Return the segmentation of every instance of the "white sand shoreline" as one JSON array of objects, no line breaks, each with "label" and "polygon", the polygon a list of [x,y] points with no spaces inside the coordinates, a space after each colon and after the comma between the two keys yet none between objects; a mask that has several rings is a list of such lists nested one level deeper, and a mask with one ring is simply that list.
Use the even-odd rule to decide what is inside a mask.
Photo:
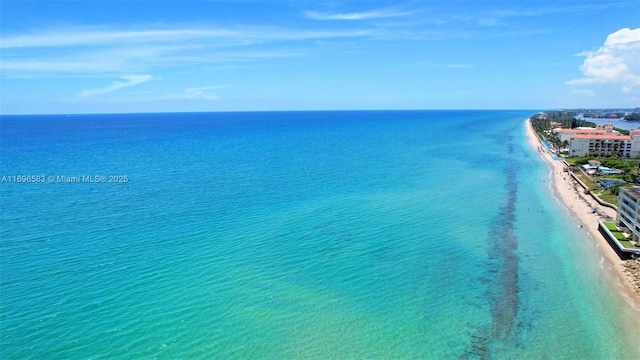
[{"label": "white sand shoreline", "polygon": [[560,161],[554,160],[549,153],[545,151],[541,152],[537,150],[542,144],[536,135],[528,118],[526,124],[526,131],[530,144],[541,156],[549,166],[551,183],[550,188],[554,197],[573,214],[575,218],[583,228],[587,236],[593,239],[603,258],[602,267],[608,274],[612,282],[620,288],[622,297],[633,307],[640,318],[640,293],[634,291],[633,282],[625,271],[622,261],[608,243],[598,231],[598,220],[600,216],[593,214],[589,203],[598,209],[598,213],[612,218],[616,218],[616,211],[610,208],[601,206],[589,195],[582,194],[581,188],[571,176],[564,172],[565,164]]}]

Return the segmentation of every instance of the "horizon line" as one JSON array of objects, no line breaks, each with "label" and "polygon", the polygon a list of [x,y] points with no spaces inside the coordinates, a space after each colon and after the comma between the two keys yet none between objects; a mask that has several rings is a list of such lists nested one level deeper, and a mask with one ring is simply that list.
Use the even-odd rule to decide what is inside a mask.
[{"label": "horizon line", "polygon": [[[133,115],[156,114],[181,114],[226,113],[265,113],[288,112],[376,112],[429,111],[534,111],[538,112],[543,111],[560,111],[573,110],[568,108],[542,108],[538,109],[528,108],[497,108],[493,109],[489,108],[431,108],[433,109],[426,108],[422,109],[416,108],[407,108],[405,109],[316,109],[294,110],[224,110],[202,111],[157,111],[135,112],[94,112],[62,113],[0,113],[0,117],[5,116],[65,116],[88,115]],[[633,108],[592,108],[594,110],[635,109]]]}]

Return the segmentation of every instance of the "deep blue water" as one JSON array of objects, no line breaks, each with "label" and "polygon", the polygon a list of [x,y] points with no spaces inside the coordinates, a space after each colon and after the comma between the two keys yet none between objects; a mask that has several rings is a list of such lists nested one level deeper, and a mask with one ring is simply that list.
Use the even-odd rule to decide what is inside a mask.
[{"label": "deep blue water", "polygon": [[[468,358],[633,358],[640,355],[636,336],[624,318],[634,314],[598,265],[601,257],[548,193],[548,170],[525,138],[524,123],[533,111],[362,111],[354,112],[284,112],[37,116],[1,116],[0,127],[1,182],[0,299],[0,347],[2,358]],[[16,182],[21,174],[46,183]]]}]

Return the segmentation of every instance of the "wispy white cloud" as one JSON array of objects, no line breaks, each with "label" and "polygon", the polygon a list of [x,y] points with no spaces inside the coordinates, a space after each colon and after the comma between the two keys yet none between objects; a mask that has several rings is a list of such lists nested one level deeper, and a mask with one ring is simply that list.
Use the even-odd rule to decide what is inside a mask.
[{"label": "wispy white cloud", "polygon": [[455,69],[469,69],[474,67],[474,65],[473,64],[463,63],[433,63],[425,62],[420,64],[423,66],[428,67]]},{"label": "wispy white cloud", "polygon": [[502,21],[498,18],[490,17],[487,17],[483,18],[479,18],[477,21],[478,25],[489,27],[504,26],[508,25],[503,21]]},{"label": "wispy white cloud", "polygon": [[211,64],[234,64],[261,59],[272,59],[304,56],[304,52],[298,51],[276,50],[220,50],[205,48],[198,46],[186,46],[177,45],[158,47],[130,46],[101,49],[83,49],[77,52],[72,51],[52,54],[45,56],[28,57],[21,60],[0,60],[0,69],[7,75],[15,77],[47,76],[58,75],[118,75],[122,73],[150,72],[158,68],[164,68],[188,65]]},{"label": "wispy white cloud", "polygon": [[306,17],[311,19],[318,20],[362,20],[386,18],[399,17],[405,16],[411,14],[411,12],[405,12],[389,10],[375,10],[371,11],[360,12],[344,13],[328,13],[312,11],[308,11],[305,13]]},{"label": "wispy white cloud", "polygon": [[570,3],[566,4],[559,2],[555,4],[550,4],[544,3],[539,6],[539,3],[534,2],[534,7],[523,7],[519,9],[513,9],[515,8],[494,10],[487,12],[491,15],[498,18],[519,17],[534,17],[561,14],[572,14],[584,12],[590,12],[604,10],[612,7],[621,6],[621,4],[616,4],[615,2],[605,3],[575,4]]},{"label": "wispy white cloud", "polygon": [[110,44],[117,43],[144,43],[180,41],[190,39],[215,38],[232,37],[237,36],[237,32],[225,29],[172,29],[150,30],[114,30],[103,28],[79,27],[47,30],[37,33],[9,36],[0,38],[0,48],[56,47]]},{"label": "wispy white cloud", "polygon": [[[100,28],[74,27],[72,28],[46,30],[36,33],[0,37],[0,48],[7,49],[22,48],[95,46],[132,44],[181,43],[200,40],[205,41],[217,40],[221,44],[229,44],[236,45],[259,42],[268,42],[294,40],[307,40],[365,36],[371,33],[365,30],[320,30],[286,29],[259,27],[238,29],[196,28],[144,30],[124,30]],[[245,43],[237,43],[241,40]]]},{"label": "wispy white cloud", "polygon": [[134,86],[148,81],[154,78],[150,75],[128,75],[121,78],[126,81],[118,81],[114,82],[110,85],[102,88],[84,90],[76,94],[76,96],[81,97],[90,97],[98,95],[101,95],[113,92],[123,88]]},{"label": "wispy white cloud", "polygon": [[194,100],[199,100],[214,101],[219,99],[219,96],[207,93],[207,91],[212,90],[219,89],[227,87],[226,85],[217,85],[215,86],[197,87],[189,88],[185,89],[182,97],[185,99]]},{"label": "wispy white cloud", "polygon": [[573,89],[573,92],[577,94],[589,96],[595,96],[595,94],[594,90],[590,89]]},{"label": "wispy white cloud", "polygon": [[593,51],[585,51],[576,56],[585,56],[586,58],[580,68],[583,74],[583,77],[568,81],[567,84],[573,86],[603,84],[620,84],[622,92],[629,92],[640,87],[640,44],[640,28],[635,29],[623,28],[609,35],[605,41],[604,45]]},{"label": "wispy white cloud", "polygon": [[606,3],[600,3],[578,4],[558,2],[556,3],[532,1],[520,2],[515,6],[510,2],[508,7],[504,7],[500,2],[495,2],[496,6],[484,10],[474,11],[465,11],[464,6],[456,7],[454,13],[445,13],[441,14],[439,20],[443,23],[450,24],[461,23],[474,24],[483,28],[503,28],[512,25],[522,26],[521,19],[551,16],[570,16],[585,13],[602,11],[614,7],[629,7],[636,11],[637,7],[632,4],[623,2],[619,3],[614,1]]},{"label": "wispy white cloud", "polygon": [[114,61],[116,59],[106,59],[96,62],[88,62],[75,58],[43,59],[39,58],[31,58],[20,61],[16,60],[0,60],[0,68],[5,76],[23,77],[42,76],[42,74],[83,74],[99,72],[99,73],[112,72],[122,72],[127,70],[119,67]]},{"label": "wispy white cloud", "polygon": [[7,75],[18,77],[83,74],[118,75],[125,73],[133,73],[148,72],[157,66],[167,66],[196,60],[193,54],[199,52],[201,47],[196,45],[182,44],[153,45],[149,46],[140,44],[133,46],[115,44],[108,47],[64,47],[61,51],[43,50],[36,53],[28,52],[24,54],[19,50],[7,50],[3,53],[9,54],[14,53],[18,56],[6,56],[0,63],[0,69]]},{"label": "wispy white cloud", "polygon": [[198,27],[149,30],[126,30],[109,28],[65,27],[18,35],[0,34],[0,48],[3,54],[0,64],[0,69],[4,76],[19,77],[50,76],[62,75],[67,76],[76,74],[117,75],[124,73],[138,73],[151,72],[158,68],[189,66],[197,64],[229,64],[263,59],[305,56],[300,43],[304,41],[347,39],[373,36],[374,32],[366,29],[330,30],[276,28],[272,27],[247,27],[240,29],[227,29]]},{"label": "wispy white cloud", "polygon": [[173,90],[153,88],[142,91],[134,91],[124,94],[114,94],[111,96],[81,96],[69,97],[62,99],[66,102],[73,103],[93,103],[110,104],[133,103],[146,103],[162,101],[167,102],[182,101],[186,100],[191,101],[216,101],[220,99],[219,94],[214,94],[215,90],[220,90],[230,87],[230,85],[212,85],[214,86],[191,87],[180,90]]}]

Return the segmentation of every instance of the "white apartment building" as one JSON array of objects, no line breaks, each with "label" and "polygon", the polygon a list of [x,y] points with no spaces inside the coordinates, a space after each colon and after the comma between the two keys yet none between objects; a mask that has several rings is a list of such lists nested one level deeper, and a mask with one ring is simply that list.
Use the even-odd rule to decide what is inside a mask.
[{"label": "white apartment building", "polygon": [[632,231],[632,241],[637,242],[640,237],[640,187],[633,186],[635,187],[620,187],[620,190],[618,200],[618,223]]},{"label": "white apartment building", "polygon": [[631,130],[629,135],[622,135],[617,131],[613,130],[613,125],[610,121],[603,125],[599,124],[596,128],[553,129],[560,141],[569,141],[569,155],[577,157],[591,155],[601,157],[615,156],[629,158],[640,157],[640,130]]},{"label": "white apartment building", "polygon": [[640,156],[640,136],[635,137],[620,135],[577,135],[569,139],[569,154],[572,156],[580,156],[593,155],[599,157],[616,156],[630,158]]},{"label": "white apartment building", "polygon": [[561,142],[565,141],[569,141],[572,137],[580,135],[619,135],[618,131],[613,130],[614,127],[612,122],[607,122],[605,125],[597,124],[596,128],[586,127],[580,127],[572,129],[555,128],[551,130],[558,136],[558,137]]}]

